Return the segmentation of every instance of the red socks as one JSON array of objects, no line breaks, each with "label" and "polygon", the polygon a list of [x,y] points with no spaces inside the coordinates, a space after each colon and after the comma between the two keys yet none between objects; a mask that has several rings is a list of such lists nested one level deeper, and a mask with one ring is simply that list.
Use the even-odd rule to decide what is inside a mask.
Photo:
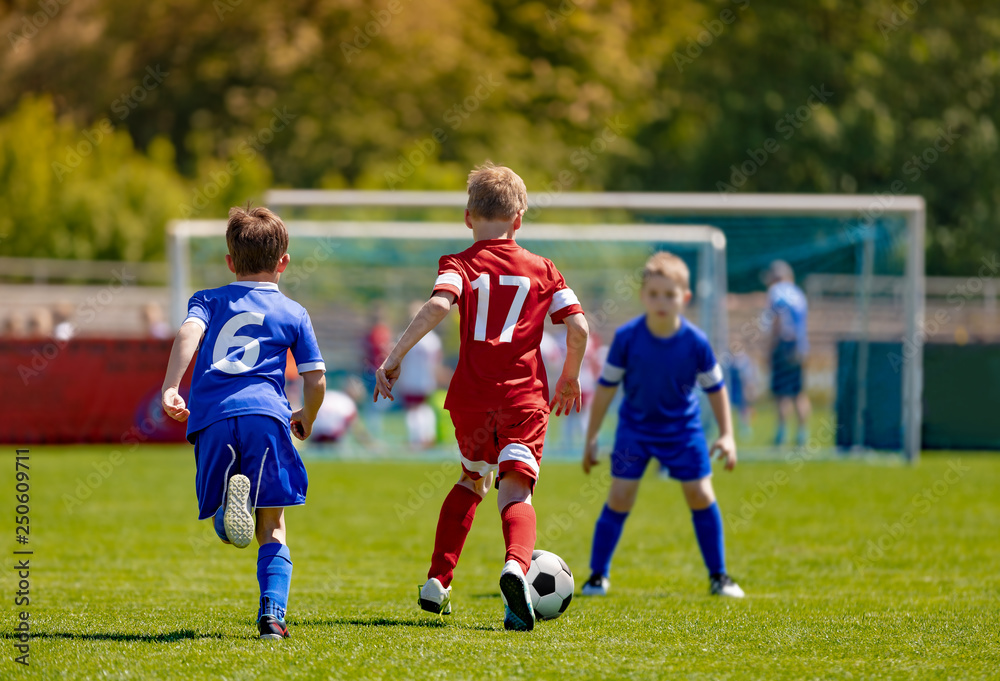
[{"label": "red socks", "polygon": [[483,498],[463,485],[455,485],[447,496],[442,506],[436,531],[435,544],[431,565],[427,578],[437,578],[445,588],[449,587],[453,577],[453,571],[458,561],[474,519],[477,506]]},{"label": "red socks", "polygon": [[529,504],[521,502],[511,502],[501,512],[501,517],[506,550],[505,561],[516,560],[520,565],[524,573],[527,574],[532,558],[536,537],[536,515],[533,507]]}]

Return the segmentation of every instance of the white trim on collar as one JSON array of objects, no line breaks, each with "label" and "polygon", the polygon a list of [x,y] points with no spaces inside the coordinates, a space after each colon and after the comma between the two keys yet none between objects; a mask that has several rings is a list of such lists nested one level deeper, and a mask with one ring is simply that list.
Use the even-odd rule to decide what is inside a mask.
[{"label": "white trim on collar", "polygon": [[250,288],[258,288],[278,290],[278,286],[277,283],[271,282],[241,281],[230,282],[230,285],[244,286]]}]

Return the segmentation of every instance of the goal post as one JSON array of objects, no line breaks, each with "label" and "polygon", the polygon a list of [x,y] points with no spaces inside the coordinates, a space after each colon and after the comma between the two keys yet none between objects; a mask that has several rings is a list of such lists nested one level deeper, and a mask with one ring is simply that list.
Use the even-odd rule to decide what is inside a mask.
[{"label": "goal post", "polygon": [[[857,283],[854,319],[849,324],[859,346],[857,376],[864,379],[872,330],[867,326],[878,321],[866,311],[873,295],[865,282],[887,273],[871,266],[873,258],[886,259],[884,249],[899,247],[892,255],[901,263],[900,271],[890,273],[903,281],[902,307],[891,328],[878,333],[901,347],[899,370],[901,382],[900,427],[901,450],[909,461],[916,463],[920,457],[922,413],[925,272],[924,263],[926,212],[923,197],[896,193],[869,195],[709,193],[549,192],[530,193],[528,217],[533,230],[553,214],[565,222],[567,213],[580,214],[582,222],[593,221],[594,214],[609,215],[628,223],[695,221],[720,227],[729,241],[728,268],[732,272],[735,261],[746,260],[746,270],[763,266],[733,243],[731,225],[744,218],[766,227],[770,221],[786,221],[784,231],[774,229],[774,251],[780,255],[791,250],[782,242],[817,243],[821,258],[831,247],[850,252]],[[335,190],[275,190],[266,193],[266,204],[288,216],[349,209],[391,209],[409,213],[435,209],[463,209],[467,201],[466,192]],[[799,222],[829,220],[839,224],[836,236],[796,230]],[[877,405],[866,405],[863,393],[855,403],[856,421]],[[864,426],[853,429],[854,446],[865,448]]]}]

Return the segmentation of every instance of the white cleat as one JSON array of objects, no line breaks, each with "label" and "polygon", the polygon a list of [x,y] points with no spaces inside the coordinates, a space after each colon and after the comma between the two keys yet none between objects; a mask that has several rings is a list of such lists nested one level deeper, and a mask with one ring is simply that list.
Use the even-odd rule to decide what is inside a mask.
[{"label": "white cleat", "polygon": [[226,535],[231,543],[238,548],[245,548],[250,544],[255,535],[255,524],[253,511],[249,503],[250,483],[248,478],[240,473],[230,478],[228,485],[226,509],[224,515],[224,524]]},{"label": "white cleat", "polygon": [[742,589],[727,574],[724,573],[710,577],[710,591],[712,595],[717,595],[734,598],[743,598],[745,595]]},{"label": "white cleat", "polygon": [[610,586],[610,582],[608,578],[602,575],[597,574],[593,574],[582,587],[582,595],[587,596],[605,596]]},{"label": "white cleat", "polygon": [[527,581],[519,563],[514,560],[508,560],[503,569],[500,578],[500,587],[505,609],[504,626],[506,630],[525,631],[530,631],[534,628],[535,617]]},{"label": "white cleat", "polygon": [[444,615],[451,615],[451,603],[450,599],[451,587],[444,588],[441,582],[436,578],[430,578],[422,587],[418,587],[418,604],[423,610],[437,614]]}]

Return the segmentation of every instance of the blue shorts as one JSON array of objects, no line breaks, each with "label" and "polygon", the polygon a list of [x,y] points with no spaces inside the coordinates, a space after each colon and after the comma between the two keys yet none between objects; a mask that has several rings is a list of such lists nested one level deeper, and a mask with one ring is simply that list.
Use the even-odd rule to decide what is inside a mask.
[{"label": "blue shorts", "polygon": [[776,346],[772,354],[771,361],[772,374],[771,379],[771,390],[773,395],[781,397],[794,397],[802,392],[803,376],[802,365],[797,350],[797,345],[795,341],[780,341]]},{"label": "blue shorts", "polygon": [[618,478],[636,480],[642,477],[650,459],[655,457],[672,478],[681,482],[694,481],[711,475],[711,465],[707,443],[702,432],[692,433],[679,440],[655,439],[625,431],[619,430],[611,457],[612,476]]},{"label": "blue shorts", "polygon": [[230,476],[240,473],[248,477],[251,483],[250,498],[254,508],[286,507],[305,504],[308,480],[304,464],[292,443],[289,425],[269,416],[259,415],[242,415],[217,421],[194,434],[196,469],[196,487],[199,509],[199,520],[212,517],[224,501]]}]

